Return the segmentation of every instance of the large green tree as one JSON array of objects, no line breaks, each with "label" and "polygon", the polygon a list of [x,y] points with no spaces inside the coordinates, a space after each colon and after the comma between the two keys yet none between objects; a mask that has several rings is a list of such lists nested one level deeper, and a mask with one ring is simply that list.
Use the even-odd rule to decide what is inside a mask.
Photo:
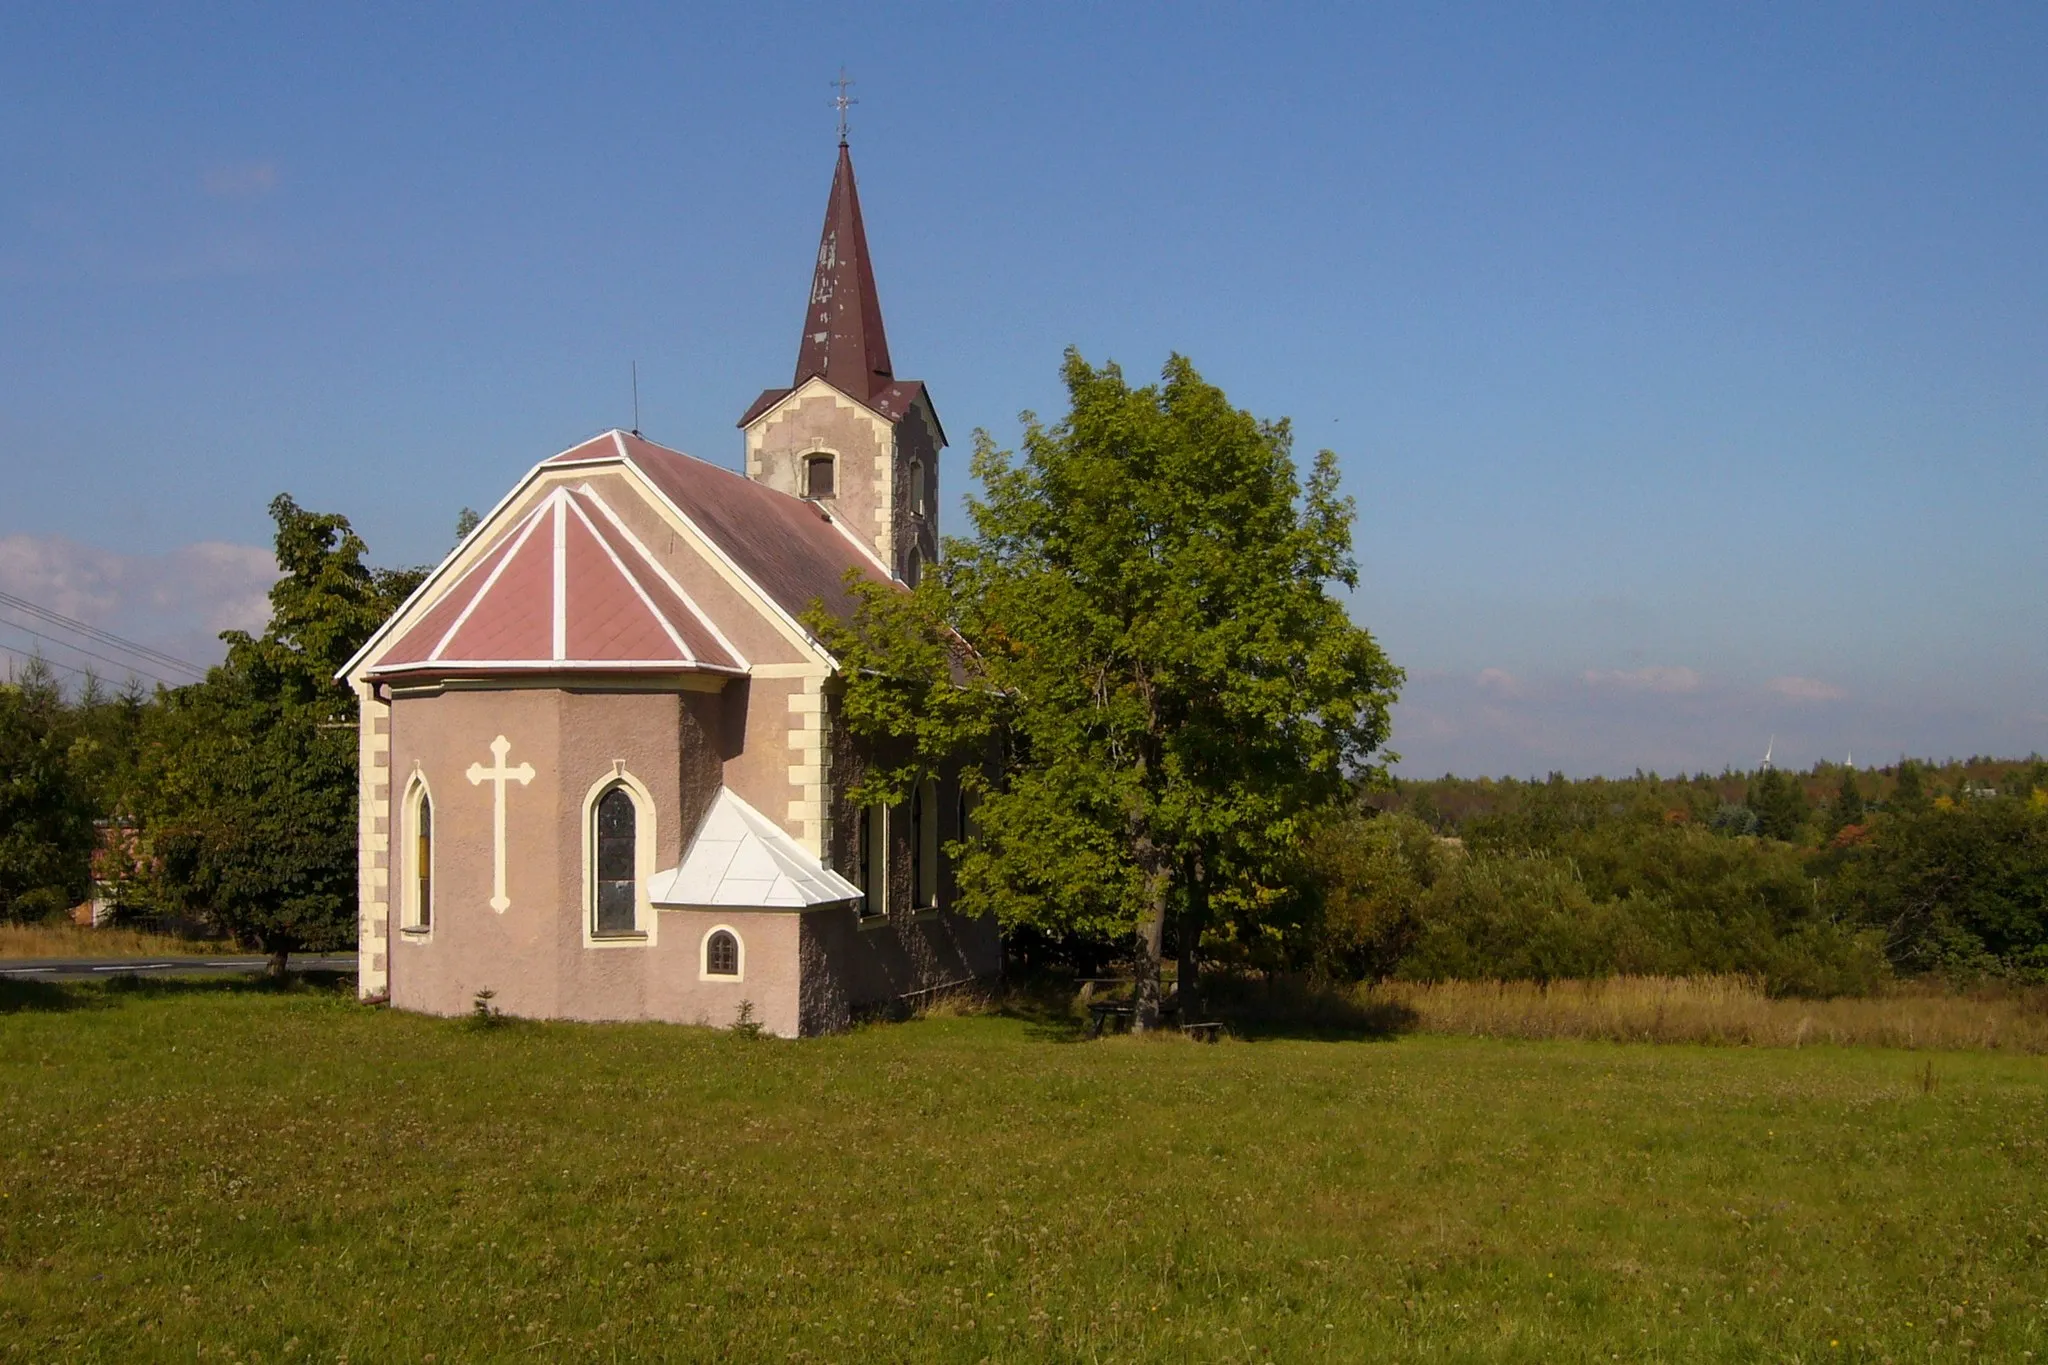
[{"label": "large green tree", "polygon": [[78,901],[88,890],[94,834],[92,796],[73,765],[75,740],[59,686],[47,665],[33,657],[13,679],[0,684],[0,918],[37,918]]},{"label": "large green tree", "polygon": [[419,580],[417,571],[379,571],[364,564],[365,545],[342,515],[308,512],[282,494],[270,505],[280,577],[270,592],[271,621],[261,636],[227,631],[228,658],[201,683],[167,692],[150,720],[154,732],[147,746],[150,838],[167,898],[271,954],[273,975],[282,975],[290,952],[338,948],[353,941],[356,893],[356,739],[353,695],[334,675]]},{"label": "large green tree", "polygon": [[959,848],[963,909],[1063,933],[1125,937],[1135,944],[1139,1028],[1157,1026],[1164,930],[1177,917],[1184,998],[1191,999],[1204,934],[1254,941],[1281,932],[1300,901],[1299,853],[1356,780],[1375,773],[1400,675],[1335,592],[1355,585],[1351,501],[1339,494],[1335,455],[1321,451],[1304,485],[1292,457],[1289,424],[1254,419],[1175,355],[1156,386],[1132,387],[1114,364],[1094,368],[1070,350],[1063,366],[1071,410],[1050,427],[1027,413],[1021,454],[1000,450],[979,431],[972,468],[984,495],[968,502],[972,535],[948,541],[942,565],[908,595],[874,585],[855,587],[860,606],[850,627],[815,609],[808,620],[843,661],[846,723],[880,756],[855,791],[859,800],[901,801],[912,783],[970,756],[963,780],[975,794],[974,837]]}]

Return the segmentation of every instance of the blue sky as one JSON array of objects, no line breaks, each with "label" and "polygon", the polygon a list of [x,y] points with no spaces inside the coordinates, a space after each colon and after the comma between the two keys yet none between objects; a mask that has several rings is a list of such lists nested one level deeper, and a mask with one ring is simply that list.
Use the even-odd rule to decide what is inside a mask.
[{"label": "blue sky", "polygon": [[273,493],[350,515],[384,563],[438,558],[461,506],[487,507],[533,461],[631,415],[627,365],[637,359],[647,434],[712,460],[737,462],[736,418],[758,389],[787,380],[834,150],[828,81],[843,63],[856,81],[853,147],[897,370],[928,381],[956,443],[944,474],[959,493],[973,427],[1013,440],[1020,409],[1057,413],[1063,346],[1148,374],[1177,349],[1251,411],[1293,418],[1303,447],[1334,447],[1359,505],[1357,615],[1410,673],[1394,739],[1406,772],[1572,773],[1752,765],[1773,734],[1783,761],[2048,750],[2048,10],[2037,6],[887,7],[13,6],[0,29],[0,588],[190,654],[252,609]]}]

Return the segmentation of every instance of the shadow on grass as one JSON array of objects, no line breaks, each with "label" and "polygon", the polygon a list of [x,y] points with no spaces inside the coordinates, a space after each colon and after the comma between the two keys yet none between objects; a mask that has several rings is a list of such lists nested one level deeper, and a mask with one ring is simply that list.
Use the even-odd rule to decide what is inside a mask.
[{"label": "shadow on grass", "polygon": [[0,1014],[31,1012],[56,1012],[116,1008],[130,998],[220,997],[258,995],[291,995],[313,997],[354,996],[354,972],[311,971],[291,974],[281,981],[255,974],[193,976],[157,975],[123,972],[88,981],[46,981],[0,979]]},{"label": "shadow on grass", "polygon": [[1225,976],[1203,982],[1204,1017],[1222,1023],[1231,1036],[1250,1041],[1287,1039],[1321,1041],[1387,1041],[1414,1030],[1420,1022],[1417,1013],[1405,1005],[1387,1000],[1361,1000],[1348,990],[1289,977],[1257,978]]},{"label": "shadow on grass", "polygon": [[[1288,978],[1265,979],[1225,976],[1204,981],[1202,1022],[1219,1023],[1229,1037],[1245,1040],[1387,1041],[1416,1029],[1420,1016],[1406,1005],[1386,1000],[1361,1000],[1349,991]],[[1115,1004],[1128,997],[1128,986],[1083,998],[1072,981],[1050,976],[1033,980],[1006,982],[974,1011],[1023,1023],[1027,1037],[1040,1042],[1075,1043],[1097,1036],[1088,1003]],[[1169,995],[1162,1025],[1171,1034],[1180,1026],[1176,1002]],[[1113,1015],[1103,1021],[1107,1031],[1123,1031],[1128,1025],[1127,1016]]]}]

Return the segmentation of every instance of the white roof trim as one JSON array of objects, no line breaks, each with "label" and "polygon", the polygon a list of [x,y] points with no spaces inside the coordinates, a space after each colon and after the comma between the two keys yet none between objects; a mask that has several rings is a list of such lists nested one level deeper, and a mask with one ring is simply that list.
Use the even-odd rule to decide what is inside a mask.
[{"label": "white roof trim", "polygon": [[567,575],[566,552],[567,523],[565,510],[566,500],[559,490],[549,498],[553,505],[552,552],[551,655],[558,660],[567,658],[566,634],[567,630]]},{"label": "white roof trim", "polygon": [[882,574],[885,581],[900,583],[888,566],[868,543],[862,539],[839,517],[829,509],[821,506],[820,510],[824,513],[827,521],[852,545],[868,559]]},{"label": "white roof trim", "polygon": [[749,669],[708,663],[672,659],[619,660],[538,659],[522,660],[487,659],[479,660],[429,660],[372,667],[370,676],[381,677],[410,672],[458,671],[464,670],[649,671],[674,674],[711,673],[729,676],[748,676]]},{"label": "white roof trim", "polygon": [[[501,513],[525,493],[531,484],[554,470],[613,464],[613,457],[587,458],[557,465],[552,462],[611,433],[616,437],[616,428],[591,436],[536,464],[485,513],[468,535],[437,565],[335,674],[336,680],[348,680],[365,661],[411,624],[413,609],[431,597],[441,596],[448,573],[463,559],[466,552],[490,533]],[[472,564],[457,580],[467,576]]]},{"label": "white roof trim", "polygon": [[649,881],[649,899],[657,908],[722,907],[773,909],[801,909],[859,899],[863,892],[846,878],[824,866],[780,827],[725,787],[720,788],[677,868],[656,873]]},{"label": "white roof trim", "polygon": [[655,572],[666,587],[678,597],[698,621],[743,669],[750,663],[744,654],[725,634],[689,593],[587,481],[578,490],[594,503],[613,527]]},{"label": "white roof trim", "polygon": [[[696,663],[697,657],[684,640],[675,626],[647,592],[636,576],[626,565],[581,506],[572,505],[576,515],[622,579],[686,661]],[[603,506],[601,500],[586,488],[578,492]],[[565,645],[557,645],[557,654],[565,654]],[[558,632],[565,631],[565,624],[558,624]]]},{"label": "white roof trim", "polygon": [[467,622],[480,604],[489,594],[512,560],[516,558],[532,535],[548,505],[544,500],[531,511],[513,536],[509,538],[507,546],[485,579],[472,595],[454,621],[429,652],[428,659],[437,659]]},{"label": "white roof trim", "polygon": [[[755,597],[760,607],[784,627],[786,636],[800,648],[809,650],[827,665],[836,668],[839,662],[815,635],[782,606],[745,571],[716,539],[710,536],[660,487],[659,483],[629,456],[624,461],[625,467],[632,469],[644,487],[703,547],[707,556],[715,559],[733,578]],[[726,469],[725,473],[742,478],[747,476]]]}]

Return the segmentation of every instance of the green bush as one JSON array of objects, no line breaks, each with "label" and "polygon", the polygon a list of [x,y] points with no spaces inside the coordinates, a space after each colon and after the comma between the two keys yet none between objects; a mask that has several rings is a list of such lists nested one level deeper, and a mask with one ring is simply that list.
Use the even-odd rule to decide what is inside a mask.
[{"label": "green bush", "polygon": [[1964,976],[1991,975],[2048,981],[2048,800],[2016,794],[1957,802],[1947,797],[1877,817],[1866,835],[1835,854],[1832,869],[1841,900],[1862,923],[1883,933],[1890,958],[1903,970]]}]

